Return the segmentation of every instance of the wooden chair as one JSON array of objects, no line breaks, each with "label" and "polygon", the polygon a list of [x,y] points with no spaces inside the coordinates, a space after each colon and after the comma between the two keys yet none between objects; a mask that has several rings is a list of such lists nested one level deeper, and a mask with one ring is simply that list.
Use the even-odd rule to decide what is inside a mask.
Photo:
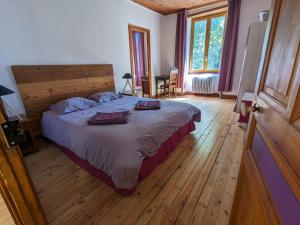
[{"label": "wooden chair", "polygon": [[175,67],[174,67],[170,70],[169,77],[170,75],[169,80],[169,81],[166,85],[165,87],[160,87],[162,88],[166,88],[168,93],[168,96],[170,99],[171,95],[171,91],[173,92],[175,97],[177,97],[177,93],[178,77],[178,69]]}]

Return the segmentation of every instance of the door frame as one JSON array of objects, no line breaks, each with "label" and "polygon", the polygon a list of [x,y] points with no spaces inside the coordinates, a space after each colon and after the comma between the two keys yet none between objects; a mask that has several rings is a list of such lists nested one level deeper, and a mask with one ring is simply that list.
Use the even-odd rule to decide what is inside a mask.
[{"label": "door frame", "polygon": [[[0,193],[16,225],[48,225],[45,214],[40,203],[38,196],[34,188],[33,183],[30,176],[25,164],[22,154],[18,146],[11,147],[8,143],[5,135],[1,127],[0,130]],[[2,113],[0,111],[0,124],[6,123],[6,121]]]},{"label": "door frame", "polygon": [[146,28],[145,28],[130,24],[128,24],[129,41],[130,53],[131,70],[132,76],[133,74],[132,85],[134,89],[135,87],[135,69],[134,50],[132,34],[134,31],[146,33],[147,37],[147,62],[148,72],[150,93],[150,97],[152,97],[152,77],[151,58],[151,47],[150,30]]}]

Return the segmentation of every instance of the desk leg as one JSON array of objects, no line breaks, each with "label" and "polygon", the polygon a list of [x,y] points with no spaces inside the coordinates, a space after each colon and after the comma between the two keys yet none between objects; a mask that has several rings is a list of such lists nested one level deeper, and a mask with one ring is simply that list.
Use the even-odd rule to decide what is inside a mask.
[{"label": "desk leg", "polygon": [[164,78],[164,97],[166,97],[166,80]]},{"label": "desk leg", "polygon": [[155,79],[156,91],[156,98],[158,98],[158,80]]}]

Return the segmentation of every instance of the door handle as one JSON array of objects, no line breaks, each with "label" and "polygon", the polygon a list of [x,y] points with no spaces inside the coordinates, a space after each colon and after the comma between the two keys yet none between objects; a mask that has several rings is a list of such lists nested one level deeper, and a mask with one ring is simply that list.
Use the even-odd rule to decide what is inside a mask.
[{"label": "door handle", "polygon": [[246,113],[253,112],[259,112],[260,108],[260,105],[259,104],[255,102],[252,106],[246,106],[248,105],[244,102],[242,102],[241,105],[241,112],[242,116],[246,116],[248,114]]}]

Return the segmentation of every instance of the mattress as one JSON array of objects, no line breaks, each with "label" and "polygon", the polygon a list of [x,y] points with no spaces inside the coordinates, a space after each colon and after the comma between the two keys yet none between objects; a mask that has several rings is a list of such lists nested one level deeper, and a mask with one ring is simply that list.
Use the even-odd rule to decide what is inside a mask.
[{"label": "mattress", "polygon": [[[104,171],[112,180],[116,188],[123,189],[131,189],[135,187],[138,181],[139,172],[144,159],[148,157],[154,156],[161,145],[178,130],[194,119],[199,121],[200,110],[190,104],[171,101],[161,101],[161,110],[138,111],[134,110],[135,104],[143,98],[128,96],[124,96],[123,98],[101,104],[101,105],[86,110],[60,115],[54,111],[50,110],[43,113],[42,122],[42,134],[49,139],[61,146],[72,151],[77,156],[81,159],[86,161],[95,168]],[[96,112],[108,112],[121,111],[124,110],[129,110],[128,124],[100,125],[88,125],[87,122]]]}]

